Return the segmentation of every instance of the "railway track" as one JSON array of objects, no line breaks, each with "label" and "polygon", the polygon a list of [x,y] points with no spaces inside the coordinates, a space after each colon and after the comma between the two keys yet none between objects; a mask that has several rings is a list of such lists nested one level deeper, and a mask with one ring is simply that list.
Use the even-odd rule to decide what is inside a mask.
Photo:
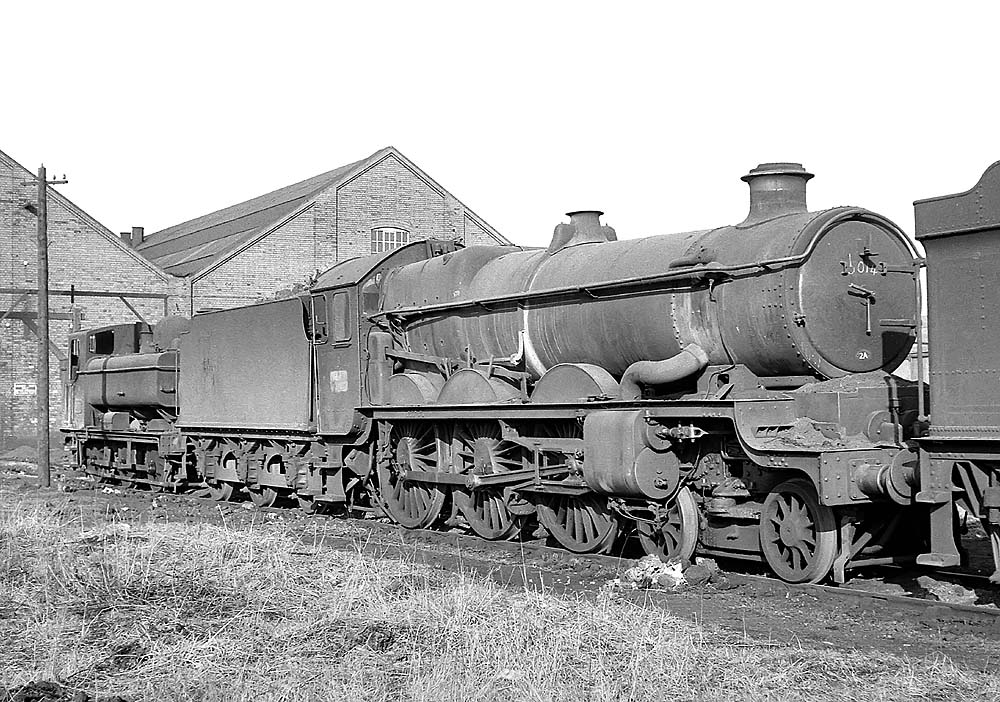
[{"label": "railway track", "polygon": [[[635,566],[642,556],[637,547],[626,548],[618,555],[576,554],[548,544],[543,537],[522,541],[491,541],[457,530],[407,529],[386,520],[327,514],[313,514],[313,523],[329,523],[352,529],[373,551],[381,548],[430,553],[459,559],[479,571],[490,572],[491,567],[501,571],[500,580],[508,584],[540,586],[557,590],[570,585],[573,589],[599,589],[602,584]],[[724,564],[723,573],[729,583],[759,593],[812,597],[818,600],[848,602],[865,611],[901,614],[922,619],[1000,626],[1000,610],[997,606],[947,602],[935,598],[884,592],[850,585],[798,584],[785,582],[770,576],[747,572],[747,563],[737,561]],[[980,593],[1000,595],[986,576],[957,571],[937,572],[934,577]],[[921,571],[908,571],[897,566],[882,569],[895,581],[925,574]],[[325,530],[303,530],[299,536],[312,539],[312,545],[322,546]],[[635,600],[642,600],[644,594],[670,595],[670,590],[653,588],[636,592]],[[279,507],[255,508],[258,512],[288,515],[291,509]],[[190,493],[186,496],[207,504],[220,505],[207,496]],[[870,585],[879,579],[854,580]]]},{"label": "railway track", "polygon": [[[363,543],[369,551],[403,555],[428,554],[457,559],[469,567],[506,584],[536,586],[552,589],[599,590],[602,585],[637,564],[643,554],[637,546],[623,550],[617,555],[577,554],[549,545],[544,538],[516,541],[490,541],[454,528],[446,530],[404,528],[387,520],[321,513],[307,515],[293,507],[253,507],[252,511],[286,516],[294,514],[309,518],[310,529],[292,527],[302,543],[321,548],[330,540],[332,530],[317,525],[337,525],[338,530],[349,529],[351,541]],[[801,584],[789,583],[750,571],[755,566],[742,561],[723,562],[723,572],[730,583],[756,593],[811,597],[820,601],[849,602],[863,611],[941,621],[987,625],[1000,628],[1000,607],[994,605],[962,604],[911,594],[899,594],[853,586],[852,582],[870,585],[880,580],[856,578],[845,585]],[[903,580],[925,574],[953,583],[1000,602],[1000,591],[986,576],[958,571],[909,571],[897,566],[881,569],[891,575],[884,580]],[[167,496],[230,510],[242,509],[250,503],[216,501],[202,488],[180,493],[154,493],[108,485],[122,494],[153,498]],[[622,593],[639,602],[667,598],[676,593],[656,588]],[[89,477],[77,479],[98,493],[102,485]]]}]

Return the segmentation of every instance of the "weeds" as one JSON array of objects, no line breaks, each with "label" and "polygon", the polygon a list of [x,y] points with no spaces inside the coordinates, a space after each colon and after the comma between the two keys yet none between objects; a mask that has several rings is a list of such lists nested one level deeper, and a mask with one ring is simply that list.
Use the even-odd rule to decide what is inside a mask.
[{"label": "weeds", "polygon": [[41,507],[15,506],[0,517],[0,693],[34,680],[55,680],[93,695],[162,700],[373,700],[852,699],[965,699],[1000,696],[1000,684],[993,676],[964,672],[946,661],[874,657],[863,653],[777,645],[704,629],[659,611],[643,609],[609,595],[593,601],[526,590],[509,590],[472,576],[445,573],[413,563],[324,549],[306,551],[278,525],[238,528],[170,523],[133,527],[109,514],[104,526],[84,532],[69,516]]}]

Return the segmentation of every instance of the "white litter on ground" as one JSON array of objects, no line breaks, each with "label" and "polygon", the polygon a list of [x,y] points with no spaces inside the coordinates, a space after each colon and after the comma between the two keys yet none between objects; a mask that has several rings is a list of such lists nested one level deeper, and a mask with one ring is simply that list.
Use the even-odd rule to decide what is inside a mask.
[{"label": "white litter on ground", "polygon": [[634,566],[625,571],[621,577],[613,579],[607,582],[605,587],[612,589],[644,589],[659,588],[677,590],[686,584],[682,565],[679,561],[675,562],[665,563],[655,556],[647,555]]}]

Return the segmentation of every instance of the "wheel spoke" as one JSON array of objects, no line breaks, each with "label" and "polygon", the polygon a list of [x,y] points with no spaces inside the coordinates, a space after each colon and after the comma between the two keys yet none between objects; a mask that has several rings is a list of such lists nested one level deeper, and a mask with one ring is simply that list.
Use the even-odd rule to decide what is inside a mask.
[{"label": "wheel spoke", "polygon": [[803,569],[803,562],[804,560],[800,551],[794,547],[789,549],[790,557],[791,555],[792,566],[795,570],[800,571]]},{"label": "wheel spoke", "polygon": [[[452,464],[457,472],[479,475],[493,475],[521,469],[520,457],[523,451],[522,447],[503,440],[499,423],[481,421],[460,425],[453,434],[452,449]],[[464,497],[456,501],[472,531],[483,538],[494,540],[515,538],[520,534],[525,522],[525,518],[513,515],[509,510],[503,492],[494,487],[482,487],[477,489],[465,490],[456,488]]]},{"label": "wheel spoke", "polygon": [[591,495],[579,496],[554,496],[546,499],[538,505],[538,515],[543,524],[553,538],[567,549],[579,553],[597,553],[609,551],[614,544],[619,530],[618,520],[609,510],[606,499]]},{"label": "wheel spoke", "polygon": [[668,506],[650,505],[653,518],[652,522],[636,520],[636,528],[639,540],[645,552],[667,562],[674,560],[690,560],[693,556],[697,545],[699,522],[698,508],[693,495],[688,487],[682,487]]},{"label": "wheel spoke", "polygon": [[806,479],[796,478],[777,486],[766,498],[761,512],[760,529],[760,544],[765,560],[779,577],[792,582],[818,582],[830,571],[836,551],[836,535],[834,514],[830,508],[820,504],[813,484]]},{"label": "wheel spoke", "polygon": [[403,480],[402,475],[411,470],[434,472],[438,470],[437,429],[435,425],[425,422],[404,422],[390,427],[388,447],[391,459],[378,467],[379,493],[390,516],[405,527],[416,528],[428,526],[436,520],[441,511],[445,496],[439,487],[413,481]]}]

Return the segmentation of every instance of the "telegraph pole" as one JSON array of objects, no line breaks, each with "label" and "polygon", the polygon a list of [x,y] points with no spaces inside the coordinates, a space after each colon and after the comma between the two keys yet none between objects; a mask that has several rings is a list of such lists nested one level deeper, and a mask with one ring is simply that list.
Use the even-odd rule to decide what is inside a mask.
[{"label": "telegraph pole", "polygon": [[39,338],[37,357],[37,385],[36,389],[38,432],[36,446],[40,483],[42,487],[51,487],[51,474],[49,450],[50,437],[49,376],[49,286],[48,263],[47,212],[47,185],[66,183],[65,176],[61,180],[47,181],[46,170],[43,164],[39,169],[37,177],[38,220],[37,225],[38,320]]}]

